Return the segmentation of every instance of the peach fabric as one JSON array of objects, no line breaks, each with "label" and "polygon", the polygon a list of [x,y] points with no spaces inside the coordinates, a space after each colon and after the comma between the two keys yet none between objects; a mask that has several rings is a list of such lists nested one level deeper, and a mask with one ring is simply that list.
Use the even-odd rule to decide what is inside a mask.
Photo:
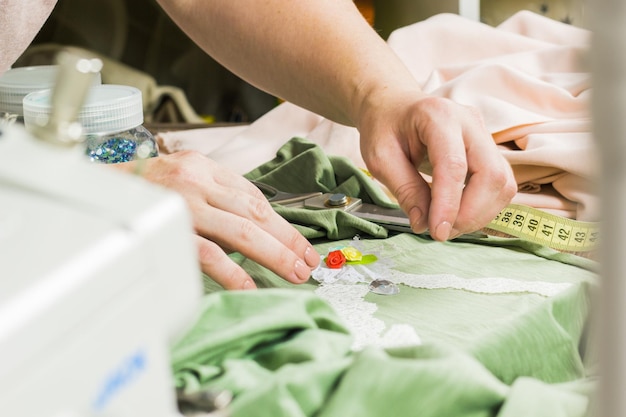
[{"label": "peach fabric", "polygon": [[[589,31],[552,20],[530,12],[519,12],[496,28],[451,14],[442,14],[392,32],[388,42],[429,94],[449,98],[463,104],[477,107],[483,115],[487,128],[513,168],[520,190],[513,201],[581,220],[598,221],[598,201],[592,185],[597,182],[598,160],[592,135],[589,109],[591,89],[589,71],[583,66],[591,37]],[[294,136],[306,137],[322,146],[330,154],[349,156],[358,166],[364,166],[359,150],[357,129],[336,124],[286,102],[243,130],[214,132],[210,129],[159,134],[162,150],[196,149],[242,173],[270,159],[284,142]]]},{"label": "peach fabric", "polygon": [[10,68],[17,59],[26,49],[40,30],[52,11],[58,0],[0,0],[0,75]]},{"label": "peach fabric", "polygon": [[400,29],[390,36],[389,43],[407,65],[426,91],[479,109],[495,141],[513,167],[520,190],[515,202],[552,210],[580,220],[597,220],[598,208],[593,188],[598,170],[597,156],[591,132],[590,111],[591,77],[584,65],[591,38],[589,31],[552,20],[530,12],[520,12],[496,28],[467,21],[452,15],[440,15],[418,24]]}]

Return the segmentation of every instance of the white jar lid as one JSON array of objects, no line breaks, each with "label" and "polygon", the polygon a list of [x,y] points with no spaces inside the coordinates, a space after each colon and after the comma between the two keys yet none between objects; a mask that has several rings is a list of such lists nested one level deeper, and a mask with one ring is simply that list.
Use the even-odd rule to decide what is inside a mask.
[{"label": "white jar lid", "polygon": [[[120,85],[104,84],[93,86],[90,90],[85,102],[78,116],[78,121],[82,126],[86,134],[106,134],[124,131],[143,125],[143,108],[141,91],[135,87]],[[51,89],[30,93],[23,99],[24,119],[25,126],[28,128],[46,121],[51,112],[50,98],[52,90]]]},{"label": "white jar lid", "polygon": [[[25,96],[32,92],[53,88],[55,83],[59,65],[42,65],[38,66],[21,67],[10,69],[0,76],[0,111],[19,115],[23,115],[23,108],[22,104]],[[94,86],[101,84],[101,77],[99,72],[94,82]]]}]

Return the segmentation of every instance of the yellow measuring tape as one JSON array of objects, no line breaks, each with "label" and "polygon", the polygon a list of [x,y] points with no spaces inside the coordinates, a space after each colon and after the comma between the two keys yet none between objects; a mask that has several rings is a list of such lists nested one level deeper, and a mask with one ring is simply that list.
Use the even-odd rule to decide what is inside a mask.
[{"label": "yellow measuring tape", "polygon": [[599,237],[599,223],[579,221],[548,213],[531,207],[515,204],[510,204],[500,212],[498,216],[485,227],[528,241],[540,244],[560,251],[579,252],[587,252],[596,248]]}]

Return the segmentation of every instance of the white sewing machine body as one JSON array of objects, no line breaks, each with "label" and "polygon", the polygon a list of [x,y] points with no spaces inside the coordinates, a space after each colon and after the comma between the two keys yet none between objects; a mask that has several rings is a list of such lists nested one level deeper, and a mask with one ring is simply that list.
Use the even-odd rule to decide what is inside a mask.
[{"label": "white sewing machine body", "polygon": [[150,184],[140,178],[115,172],[109,168],[92,164],[76,149],[70,150],[33,139],[20,125],[0,127],[0,393],[0,416],[82,416],[97,415],[169,417],[178,415],[169,357],[169,343],[191,323],[202,291],[201,278],[192,238],[190,217],[180,196]]}]

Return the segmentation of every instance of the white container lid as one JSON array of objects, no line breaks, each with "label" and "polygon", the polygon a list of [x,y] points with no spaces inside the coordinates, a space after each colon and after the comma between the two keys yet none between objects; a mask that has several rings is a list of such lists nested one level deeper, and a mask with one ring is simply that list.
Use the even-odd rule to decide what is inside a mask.
[{"label": "white container lid", "polygon": [[[22,105],[24,97],[32,92],[53,88],[55,83],[59,65],[43,65],[41,66],[34,66],[14,68],[7,71],[0,77],[0,111],[19,115],[23,115],[23,109]],[[95,86],[101,84],[101,77],[99,72],[94,82]]]},{"label": "white container lid", "polygon": [[[143,108],[141,91],[135,87],[110,84],[103,84],[92,87],[78,116],[78,121],[82,126],[86,134],[106,134],[124,131],[143,125]],[[23,99],[24,123],[27,128],[46,122],[51,112],[50,100],[52,89],[30,93]]]}]

